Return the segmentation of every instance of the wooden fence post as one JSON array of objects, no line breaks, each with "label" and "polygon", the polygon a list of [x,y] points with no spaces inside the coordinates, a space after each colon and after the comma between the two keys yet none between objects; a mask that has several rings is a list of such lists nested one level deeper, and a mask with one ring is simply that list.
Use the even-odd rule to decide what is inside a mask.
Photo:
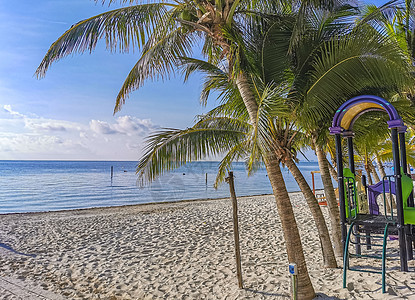
[{"label": "wooden fence post", "polygon": [[238,284],[240,289],[243,289],[242,272],[241,262],[240,247],[239,236],[238,215],[237,200],[234,185],[234,181],[233,172],[229,172],[229,177],[227,178],[226,179],[229,184],[232,203],[233,213],[233,224],[234,230],[235,252],[236,262],[237,272]]}]

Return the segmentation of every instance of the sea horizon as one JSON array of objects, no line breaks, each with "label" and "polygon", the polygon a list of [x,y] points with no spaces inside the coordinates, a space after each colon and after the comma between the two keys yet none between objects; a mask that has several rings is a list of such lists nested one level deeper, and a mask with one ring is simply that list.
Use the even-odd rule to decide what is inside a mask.
[{"label": "sea horizon", "polygon": [[[184,200],[215,199],[229,197],[229,186],[223,182],[216,190],[213,185],[217,173],[218,161],[205,161],[193,162],[162,175],[149,185],[140,188],[137,183],[137,176],[135,171],[138,161],[44,160],[0,160],[0,214],[67,210],[100,207],[105,207],[151,203],[170,202]],[[237,162],[232,165],[235,178],[235,187],[237,196],[246,196],[271,194],[272,190],[265,169],[261,168],[251,176],[247,176],[244,162]],[[311,187],[311,171],[318,170],[318,162],[299,162],[299,167]],[[286,168],[282,169],[288,192],[294,192],[300,190],[294,179]],[[316,176],[315,189],[323,188],[320,178]],[[111,179],[111,167],[113,167],[113,175]]]}]

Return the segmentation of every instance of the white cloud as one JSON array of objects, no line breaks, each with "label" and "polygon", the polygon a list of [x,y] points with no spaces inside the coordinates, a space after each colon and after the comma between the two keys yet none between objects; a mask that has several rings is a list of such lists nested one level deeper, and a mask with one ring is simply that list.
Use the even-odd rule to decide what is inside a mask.
[{"label": "white cloud", "polygon": [[152,124],[151,120],[147,119],[142,120],[131,116],[122,116],[117,118],[113,124],[97,120],[91,120],[90,125],[91,130],[96,133],[103,134],[124,134],[130,136],[142,136],[155,129],[159,127]]},{"label": "white cloud", "polygon": [[146,119],[142,120],[134,117],[128,116],[122,116],[117,119],[117,123],[113,126],[117,129],[118,132],[126,133],[124,134],[131,135],[136,134],[141,135],[145,134],[152,130],[156,128],[149,119]]},{"label": "white cloud", "polygon": [[3,107],[4,111],[10,114],[10,115],[19,117],[23,118],[26,117],[22,114],[20,114],[20,113],[13,110],[12,109],[11,105],[4,105]]},{"label": "white cloud", "polygon": [[82,125],[77,123],[59,120],[42,119],[42,118],[39,119],[25,118],[25,126],[26,128],[35,132],[51,132],[62,131],[60,132],[75,130],[73,131],[78,131],[85,127],[85,126]]},{"label": "white cloud", "polygon": [[63,120],[47,119],[29,114],[24,114],[13,110],[12,105],[3,105],[5,113],[13,118],[0,116],[0,157],[6,159],[112,159],[135,160],[139,157],[143,142],[143,137],[158,127],[148,119],[143,120],[130,116],[120,116],[111,121],[91,120],[89,124],[85,124]]},{"label": "white cloud", "polygon": [[116,131],[112,129],[110,124],[106,122],[97,120],[91,120],[90,123],[90,129],[94,132],[100,134],[113,134],[117,133]]}]

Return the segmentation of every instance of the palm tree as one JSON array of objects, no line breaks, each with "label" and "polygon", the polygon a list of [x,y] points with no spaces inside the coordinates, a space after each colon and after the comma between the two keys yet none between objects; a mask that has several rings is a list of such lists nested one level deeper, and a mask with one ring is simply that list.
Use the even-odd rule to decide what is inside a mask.
[{"label": "palm tree", "polygon": [[338,181],[338,174],[336,169],[337,169],[336,155],[335,150],[335,142],[334,137],[329,137],[327,141],[326,147],[328,155],[330,156],[330,162],[327,158],[327,162],[331,176],[337,183]]},{"label": "palm tree", "polygon": [[[328,2],[319,0],[297,2],[251,1],[184,1],[164,2],[133,5],[117,9],[77,23],[52,45],[36,72],[38,76],[43,76],[51,63],[73,53],[93,50],[100,38],[105,38],[109,49],[125,51],[134,46],[141,50],[141,56],[127,77],[117,97],[115,111],[119,110],[130,92],[140,87],[146,79],[165,79],[176,69],[183,57],[191,56],[195,45],[200,41],[203,55],[216,66],[223,64],[228,66],[227,76],[236,86],[244,104],[253,133],[267,132],[259,122],[259,98],[255,94],[254,83],[250,75],[256,71],[250,69],[249,57],[244,56],[246,28],[261,26],[268,20],[291,20],[290,24],[279,22],[276,39],[284,40],[280,49],[273,54],[268,52],[266,57],[278,61],[279,57],[290,56],[290,62],[286,69],[268,69],[265,75],[272,74],[272,78],[295,78],[294,83],[297,103],[305,103],[301,109],[304,128],[318,136],[324,126],[320,126],[318,120],[325,120],[351,92],[351,88],[340,82],[344,90],[336,89],[336,96],[329,95],[335,88],[330,85],[339,83],[341,72],[345,72],[347,78],[352,76],[353,91],[360,90],[368,85],[365,78],[363,88],[360,81],[371,69],[381,76],[374,81],[379,85],[380,77],[391,78],[386,80],[386,86],[395,85],[406,74],[397,61],[396,54],[392,60],[388,55],[391,47],[388,43],[383,53],[380,47],[385,41],[374,33],[375,38],[369,38],[370,43],[362,44],[363,37],[358,39],[360,32],[354,30],[352,36],[357,39],[356,47],[341,36],[349,31],[354,20],[350,20],[352,9],[341,9],[331,1],[328,10],[321,7]],[[280,160],[265,138],[258,138],[252,153],[262,157],[275,195],[285,237],[289,261],[297,263],[299,270],[299,299],[311,299],[315,294],[308,275],[297,227],[279,165]],[[161,163],[168,167],[173,163],[166,160]],[[333,10],[339,17],[333,18]],[[285,46],[288,37],[288,53]],[[304,121],[308,117],[310,127]],[[376,58],[371,54],[377,50]],[[135,3],[125,0],[121,3]],[[379,46],[370,48],[367,44]],[[349,62],[338,64],[343,60]],[[322,70],[331,76],[326,76]]]},{"label": "palm tree", "polygon": [[[239,159],[245,159],[249,174],[255,171],[260,164],[267,164],[267,158],[272,155],[280,160],[282,148],[275,134],[276,125],[271,116],[277,114],[286,115],[286,106],[281,103],[281,91],[278,87],[274,88],[265,87],[258,96],[258,111],[257,126],[253,126],[249,121],[247,113],[237,89],[229,94],[234,95],[229,101],[205,115],[192,127],[184,130],[174,129],[165,129],[152,134],[147,141],[146,152],[140,160],[137,170],[141,185],[152,181],[165,172],[192,161],[201,159],[209,155],[225,154],[219,166],[218,173],[215,185],[223,181],[227,171],[231,169],[232,162]],[[292,207],[279,164],[268,166],[268,174],[270,178],[270,169],[275,172],[271,178],[278,178],[278,183],[270,180],[276,199],[284,199],[283,206],[278,205],[283,201],[277,201],[277,207],[282,224],[290,222],[293,227],[290,235],[284,234],[285,239],[292,245],[294,236],[299,242],[295,245],[296,257],[289,254],[289,261],[305,261],[300,238],[295,236],[298,231]],[[327,227],[321,238],[327,243],[332,250]],[[307,271],[306,265],[300,266],[303,271]],[[215,77],[217,81],[220,71],[218,70]],[[319,220],[324,219],[320,210]],[[286,253],[292,253],[293,249],[288,249]],[[192,60],[192,68],[197,61]],[[333,252],[331,258],[336,263]],[[231,108],[232,116],[227,115]],[[325,259],[325,263],[333,263]],[[204,63],[199,61],[199,66]],[[316,200],[316,206],[320,209]],[[209,67],[212,72],[213,67]],[[226,76],[226,72],[221,75]],[[273,127],[270,123],[274,123]]]},{"label": "palm tree", "polygon": [[[297,2],[253,1],[234,1],[230,0],[216,1],[201,0],[187,1],[163,1],[145,4],[132,5],[107,12],[80,22],[74,25],[52,44],[36,72],[39,77],[43,76],[52,62],[56,61],[70,54],[94,49],[99,39],[105,38],[109,50],[129,51],[130,46],[141,49],[141,56],[127,77],[117,97],[115,111],[119,110],[129,93],[142,85],[146,79],[166,79],[180,63],[180,58],[191,56],[195,45],[200,42],[202,46],[202,54],[207,57],[209,62],[219,65],[225,62],[228,66],[228,76],[235,82],[244,103],[251,125],[256,129],[259,107],[253,90],[248,65],[243,49],[244,28],[256,23],[261,24],[262,20],[293,10],[297,6]],[[289,261],[297,263],[299,271],[299,298],[310,299],[315,295],[307,270],[301,247],[300,239],[288,195],[284,185],[278,159],[272,151],[262,155],[275,196],[285,236]],[[311,2],[320,5],[326,1],[312,0],[314,1],[303,1],[300,6],[300,12]],[[136,1],[122,0],[122,4],[132,4]]]},{"label": "palm tree", "polygon": [[[386,12],[380,16],[378,25],[382,25],[387,31],[390,37],[394,38],[412,61],[415,61],[415,22],[414,24],[415,16],[415,2],[411,0],[392,1],[395,3],[394,9]],[[367,7],[368,12],[376,11],[377,7],[373,5]]]},{"label": "palm tree", "polygon": [[342,256],[342,248],[340,240],[340,223],[339,212],[326,156],[325,146],[328,140],[328,128],[331,124],[332,117],[339,106],[345,101],[351,97],[366,93],[377,93],[388,90],[401,90],[410,84],[410,69],[405,60],[405,56],[397,44],[378,28],[373,28],[370,24],[378,12],[374,12],[360,20],[354,20],[354,24],[342,27],[342,34],[335,38],[329,33],[334,28],[338,29],[338,21],[331,26],[327,26],[328,20],[333,20],[333,15],[321,14],[316,14],[308,20],[310,30],[309,39],[297,45],[301,64],[297,64],[294,74],[299,80],[295,82],[297,102],[301,103],[299,113],[299,122],[312,138],[319,164],[324,188],[332,223],[334,244],[337,255]]},{"label": "palm tree", "polygon": [[[290,39],[293,30],[292,25],[296,19],[290,13],[270,22],[269,26],[252,27],[245,37],[245,45],[239,47],[244,49],[244,53],[246,60],[250,62],[249,68],[252,77],[258,80],[253,80],[254,88],[253,92],[258,91],[258,86],[268,84],[272,86],[277,82],[289,89],[291,80],[286,78],[284,74],[289,66],[288,54],[290,45]],[[300,139],[304,140],[304,135],[301,134],[299,130],[293,130],[295,127],[295,114],[291,114],[289,118],[284,119],[271,117],[271,121],[266,122],[262,131],[269,131],[268,142],[272,141],[270,148],[278,161],[286,164],[296,180],[304,194],[318,229],[321,240],[325,267],[336,267],[337,265],[333,252],[327,228],[319,205],[308,184],[295,163],[296,157],[294,143]],[[213,66],[207,66],[207,62],[203,62],[192,60],[186,72],[186,79],[192,71],[196,70],[203,71],[208,75],[211,71],[212,80],[204,83],[206,88],[202,95],[208,95],[211,87],[219,88],[222,82],[226,87],[228,82],[228,77],[223,78],[217,82],[219,75],[219,71],[215,71]],[[295,104],[285,100],[285,105],[289,105],[294,110]],[[286,100],[290,99],[286,91],[283,96]],[[282,54],[276,57],[273,53]],[[233,111],[233,109],[227,109],[226,112]]]}]

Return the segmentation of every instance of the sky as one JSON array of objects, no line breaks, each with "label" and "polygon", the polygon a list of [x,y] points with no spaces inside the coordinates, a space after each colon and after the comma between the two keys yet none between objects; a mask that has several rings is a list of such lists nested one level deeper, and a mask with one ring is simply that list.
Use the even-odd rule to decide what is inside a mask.
[{"label": "sky", "polygon": [[[71,26],[79,21],[117,7],[98,4],[90,0],[24,0],[18,1],[0,0],[0,160],[138,160],[142,154],[145,137],[159,128],[186,128],[192,126],[196,115],[201,114],[216,106],[213,98],[206,108],[199,104],[199,94],[201,90],[200,78],[195,76],[185,84],[179,75],[165,82],[146,82],[144,87],[132,93],[120,112],[113,115],[115,99],[123,82],[139,56],[139,52],[127,54],[113,53],[105,50],[105,42],[99,43],[96,50],[91,54],[73,55],[54,63],[43,79],[39,80],[33,75],[51,44]],[[387,1],[371,1],[378,5]]]}]

